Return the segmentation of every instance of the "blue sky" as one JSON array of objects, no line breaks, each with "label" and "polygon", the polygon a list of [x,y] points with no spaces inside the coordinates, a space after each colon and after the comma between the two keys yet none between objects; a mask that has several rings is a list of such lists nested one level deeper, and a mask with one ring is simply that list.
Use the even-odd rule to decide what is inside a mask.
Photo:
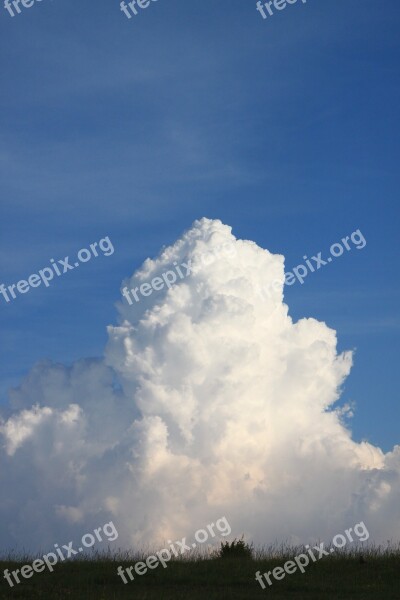
[{"label": "blue sky", "polygon": [[113,256],[99,258],[57,280],[49,289],[39,287],[7,305],[0,297],[1,332],[1,397],[43,356],[66,364],[83,356],[99,356],[106,341],[106,325],[115,322],[114,302],[118,300],[120,281],[165,244],[172,242],[198,217],[218,218],[233,226],[234,234],[285,255],[288,270],[301,262],[304,254],[327,253],[330,245],[359,228],[368,242],[362,251],[353,250],[308,278],[304,284],[285,289],[292,317],[315,316],[337,330],[340,349],[356,349],[354,368],[345,386],[343,400],[357,403],[352,426],[356,440],[367,439],[388,449],[398,442],[400,370],[396,367],[399,350],[399,111],[399,4],[394,0],[381,3],[371,0],[300,1],[264,21],[256,11],[254,0],[205,1],[158,0],[132,20],[124,17],[116,0],[82,4],[76,0],[44,0],[12,18],[0,7],[2,87],[0,99],[1,141],[0,283],[12,284],[47,265],[51,258],[62,258],[108,235],[116,248]]}]

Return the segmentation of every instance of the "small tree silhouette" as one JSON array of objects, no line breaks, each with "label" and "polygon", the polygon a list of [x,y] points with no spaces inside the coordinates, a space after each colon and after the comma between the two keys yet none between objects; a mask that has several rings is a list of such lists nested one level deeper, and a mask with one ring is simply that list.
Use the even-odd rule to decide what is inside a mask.
[{"label": "small tree silhouette", "polygon": [[245,542],[242,535],[242,538],[238,539],[235,538],[232,542],[221,542],[221,546],[218,555],[219,558],[252,558],[253,554],[253,547]]}]

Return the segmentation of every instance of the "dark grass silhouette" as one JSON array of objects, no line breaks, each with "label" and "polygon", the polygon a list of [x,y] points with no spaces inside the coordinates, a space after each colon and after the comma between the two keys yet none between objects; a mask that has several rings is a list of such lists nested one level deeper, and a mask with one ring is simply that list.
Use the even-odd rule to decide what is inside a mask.
[{"label": "dark grass silhouette", "polygon": [[[152,554],[152,551],[145,554],[124,552],[114,553],[100,553],[55,565],[53,574],[47,571],[38,573],[11,588],[2,576],[0,586],[0,599],[53,600],[112,600],[116,599],[161,600],[188,600],[253,599],[269,597],[281,600],[400,600],[400,547],[363,546],[337,550],[329,556],[308,565],[304,574],[297,572],[279,581],[272,579],[274,585],[263,590],[255,580],[255,571],[263,573],[272,570],[306,550],[300,546],[275,545],[255,550],[242,539],[222,544],[219,550],[197,551],[170,561],[166,569],[159,566],[141,576],[134,574],[135,580],[125,585],[117,574],[117,566],[128,567]],[[11,556],[0,562],[1,576],[5,568],[13,570],[33,561],[37,557],[25,556]]]}]

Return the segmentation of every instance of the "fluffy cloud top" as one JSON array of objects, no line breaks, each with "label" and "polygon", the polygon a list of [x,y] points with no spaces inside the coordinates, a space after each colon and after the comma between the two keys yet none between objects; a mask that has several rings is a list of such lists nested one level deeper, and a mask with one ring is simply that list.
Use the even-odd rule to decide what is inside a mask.
[{"label": "fluffy cloud top", "polygon": [[[119,324],[108,328],[109,338],[103,359],[79,361],[71,367],[45,362],[36,365],[17,389],[10,391],[10,404],[0,424],[1,549],[23,547],[34,550],[50,548],[56,542],[72,540],[112,519],[119,530],[118,546],[127,547],[160,543],[188,535],[225,514],[235,535],[244,534],[258,543],[289,539],[294,542],[327,539],[363,519],[375,541],[400,537],[399,502],[400,447],[387,454],[368,443],[355,443],[343,421],[343,411],[335,410],[342,383],[351,370],[352,353],[336,354],[336,333],[315,319],[303,319],[294,324],[283,301],[284,260],[249,241],[235,239],[229,226],[203,218],[154,260],[149,260],[121,286],[132,290],[185,262],[192,273],[130,305],[125,301],[118,302]],[[266,285],[271,293],[259,294]]]}]

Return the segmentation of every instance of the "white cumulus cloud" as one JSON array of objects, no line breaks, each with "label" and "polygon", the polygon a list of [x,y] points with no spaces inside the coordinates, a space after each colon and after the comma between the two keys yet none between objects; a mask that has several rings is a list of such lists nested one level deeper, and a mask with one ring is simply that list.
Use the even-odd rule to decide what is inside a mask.
[{"label": "white cumulus cloud", "polygon": [[[344,420],[346,409],[335,409],[342,385],[352,366],[352,353],[336,353],[336,332],[314,319],[292,320],[283,301],[284,259],[248,241],[235,239],[229,227],[216,220],[202,219],[154,260],[149,259],[121,286],[132,290],[183,263],[193,265],[190,274],[130,305],[123,299],[118,304],[118,325],[108,327],[109,340],[102,359],[84,359],[69,367],[45,361],[35,366],[18,387],[10,392],[10,402],[0,422],[1,549],[20,547],[35,550],[75,538],[112,519],[119,530],[118,547],[154,544],[188,535],[225,514],[235,536],[243,533],[260,545],[277,539],[298,542],[329,538],[363,519],[375,541],[400,538],[400,447],[387,454],[370,444],[354,442]],[[261,296],[260,287],[270,286],[271,294]]]}]

